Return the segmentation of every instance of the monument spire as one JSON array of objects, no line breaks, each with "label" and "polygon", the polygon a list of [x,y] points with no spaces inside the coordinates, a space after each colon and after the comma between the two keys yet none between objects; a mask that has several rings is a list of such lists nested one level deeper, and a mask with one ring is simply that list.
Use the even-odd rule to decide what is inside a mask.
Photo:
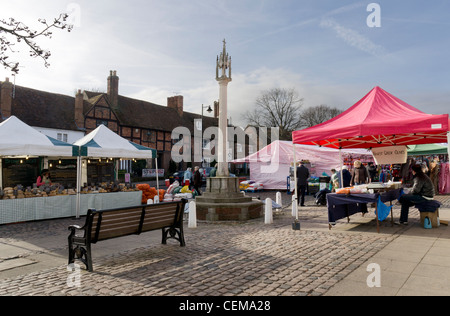
[{"label": "monument spire", "polygon": [[[220,54],[220,56],[221,57],[217,56],[216,65],[216,79],[217,81],[226,80],[231,81],[231,58],[226,51],[226,41],[224,38],[223,43],[223,50]],[[219,69],[220,71],[220,78],[219,75]],[[228,70],[228,76],[227,73],[227,68]]]},{"label": "monument spire", "polygon": [[226,42],[224,38],[223,43],[223,50],[216,59],[216,79],[219,84],[219,98],[218,107],[219,111],[218,120],[218,141],[216,145],[217,163],[217,172],[215,177],[207,177],[206,182],[207,183],[205,192],[200,196],[196,196],[196,213],[199,219],[208,221],[227,220],[244,220],[261,217],[262,215],[262,203],[259,201],[253,201],[251,197],[244,195],[240,190],[238,177],[230,177],[228,167],[228,155],[227,151],[228,147],[227,130],[228,126],[227,117],[227,88],[228,84],[231,80],[231,59],[226,50]]}]

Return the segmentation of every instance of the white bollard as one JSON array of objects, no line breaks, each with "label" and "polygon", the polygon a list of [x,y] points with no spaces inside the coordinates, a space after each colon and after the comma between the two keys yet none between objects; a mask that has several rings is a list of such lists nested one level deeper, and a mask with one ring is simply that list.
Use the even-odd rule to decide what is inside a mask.
[{"label": "white bollard", "polygon": [[151,199],[148,199],[147,202],[147,204],[152,204],[155,202]]},{"label": "white bollard", "polygon": [[195,201],[191,201],[190,203],[189,201],[189,209],[188,224],[188,228],[195,228],[197,227],[196,210],[196,206]]},{"label": "white bollard", "polygon": [[277,192],[276,195],[276,203],[281,206],[282,206],[282,199],[281,192]]},{"label": "white bollard", "polygon": [[265,203],[265,224],[272,224],[273,222],[272,202],[273,201],[269,198],[266,198]]}]

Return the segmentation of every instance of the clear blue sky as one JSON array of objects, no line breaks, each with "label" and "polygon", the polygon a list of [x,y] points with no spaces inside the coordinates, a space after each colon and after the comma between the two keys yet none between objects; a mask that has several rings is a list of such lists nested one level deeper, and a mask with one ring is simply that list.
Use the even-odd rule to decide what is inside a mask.
[{"label": "clear blue sky", "polygon": [[[119,94],[165,105],[168,97],[177,94],[184,95],[185,110],[200,113],[202,104],[208,105],[218,98],[219,88],[215,78],[215,59],[222,49],[223,38],[227,40],[227,49],[232,59],[233,80],[229,85],[229,114],[235,124],[246,125],[241,119],[242,114],[253,107],[256,97],[264,90],[276,87],[295,88],[304,99],[304,107],[325,104],[345,110],[360,99],[375,86],[379,86],[426,113],[439,114],[450,112],[449,60],[450,50],[450,1],[442,0],[425,1],[409,0],[362,1],[328,0],[141,0],[119,1],[114,0],[72,1],[50,0],[39,1],[23,0],[8,1],[0,0],[1,6],[0,18],[14,17],[34,26],[39,17],[50,19],[62,12],[69,12],[75,27],[71,33],[56,32],[51,40],[41,40],[42,47],[51,51],[50,67],[46,69],[40,60],[28,58],[26,48],[17,47],[21,52],[10,56],[19,60],[22,66],[16,80],[17,85],[73,96],[76,89],[106,91],[106,78],[111,70],[116,70],[120,79]],[[379,5],[380,27],[369,27],[366,22],[369,15],[367,8],[371,2]],[[0,80],[12,75],[2,67],[0,71]]]}]

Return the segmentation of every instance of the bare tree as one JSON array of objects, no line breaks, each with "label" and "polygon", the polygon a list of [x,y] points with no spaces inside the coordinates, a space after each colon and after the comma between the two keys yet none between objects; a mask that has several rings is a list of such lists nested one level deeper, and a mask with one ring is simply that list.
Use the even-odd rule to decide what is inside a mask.
[{"label": "bare tree", "polygon": [[338,115],[342,113],[342,110],[325,105],[318,105],[320,106],[310,107],[306,109],[301,113],[300,118],[299,124],[301,128],[305,128],[314,126],[333,118]]},{"label": "bare tree", "polygon": [[243,115],[248,124],[258,126],[275,127],[279,127],[280,137],[281,140],[290,140],[292,136],[291,132],[299,128],[300,116],[300,110],[303,104],[303,99],[299,97],[295,89],[287,89],[275,88],[269,90],[263,91],[256,101],[255,107],[252,111],[248,111]]},{"label": "bare tree", "polygon": [[24,43],[28,46],[31,57],[38,57],[42,58],[46,67],[49,66],[48,60],[51,54],[50,51],[42,49],[35,41],[36,38],[41,37],[46,37],[51,38],[52,34],[52,29],[65,29],[69,32],[71,31],[73,26],[66,23],[69,14],[61,13],[58,18],[55,18],[51,24],[44,19],[37,19],[43,25],[41,30],[33,30],[31,29],[23,23],[12,18],[8,20],[0,19],[0,64],[14,73],[18,73],[19,62],[9,61],[9,53],[15,53],[14,47],[16,43]]}]

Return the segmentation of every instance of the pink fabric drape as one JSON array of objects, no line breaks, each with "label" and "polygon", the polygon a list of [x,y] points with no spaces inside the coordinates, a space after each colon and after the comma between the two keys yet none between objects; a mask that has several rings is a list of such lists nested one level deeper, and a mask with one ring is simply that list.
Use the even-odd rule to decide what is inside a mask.
[{"label": "pink fabric drape", "polygon": [[447,161],[447,163],[442,163],[440,167],[439,184],[439,193],[442,194],[450,194],[450,165]]}]

